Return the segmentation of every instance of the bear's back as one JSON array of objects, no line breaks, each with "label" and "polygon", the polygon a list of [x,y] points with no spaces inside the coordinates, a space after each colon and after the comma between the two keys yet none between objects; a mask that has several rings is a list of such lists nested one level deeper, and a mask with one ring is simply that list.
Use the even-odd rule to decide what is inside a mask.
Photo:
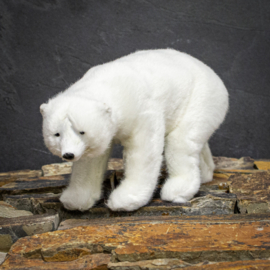
[{"label": "bear's back", "polygon": [[[171,49],[160,49],[154,50],[139,51],[104,64],[92,68],[85,74],[83,78],[76,83],[68,90],[68,94],[79,94],[91,99],[102,101],[112,106],[115,106],[125,114],[128,114],[139,109],[147,110],[150,106],[158,108],[162,111],[167,111],[169,115],[175,112],[176,109],[182,107],[184,103],[188,102],[191,96],[197,100],[199,95],[204,97],[211,96],[213,91],[216,91],[213,86],[209,87],[209,82],[215,86],[222,83],[218,76],[205,64],[190,55]],[[191,94],[196,92],[196,95]]]}]

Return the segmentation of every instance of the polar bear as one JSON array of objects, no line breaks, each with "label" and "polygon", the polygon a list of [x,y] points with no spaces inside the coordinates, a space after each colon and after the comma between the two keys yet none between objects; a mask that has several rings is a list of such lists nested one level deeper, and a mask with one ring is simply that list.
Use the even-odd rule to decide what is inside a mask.
[{"label": "polar bear", "polygon": [[209,138],[224,120],[228,107],[228,93],[221,79],[207,65],[187,54],[171,49],[160,49],[139,51],[111,62],[93,67],[78,81],[67,89],[40,106],[43,117],[43,132],[45,144],[52,153],[66,160],[74,162],[69,186],[63,191],[60,199],[66,209],[84,211],[92,207],[102,197],[102,183],[112,146],[115,142],[120,143],[124,146],[124,162],[125,174],[120,184],[110,195],[107,204],[110,209],[117,211],[133,211],[147,204],[150,200],[157,183],[164,154],[169,175],[161,191],[161,199],[177,203],[184,203],[191,199],[198,191],[201,183],[207,182],[212,180],[214,165],[208,142]]}]

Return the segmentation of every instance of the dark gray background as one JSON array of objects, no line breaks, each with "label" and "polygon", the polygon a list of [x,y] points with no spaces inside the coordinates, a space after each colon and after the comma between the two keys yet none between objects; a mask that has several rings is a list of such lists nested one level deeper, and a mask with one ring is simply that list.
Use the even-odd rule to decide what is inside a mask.
[{"label": "dark gray background", "polygon": [[[216,71],[223,80],[230,93],[230,110],[225,122],[210,140],[213,155],[233,157],[250,156],[254,158],[270,158],[270,152],[270,112],[269,108],[270,94],[270,0],[229,0],[223,1],[211,0],[134,0],[130,1],[106,0],[89,1],[75,0],[0,0],[0,119],[1,123],[0,138],[0,171],[24,169],[36,169],[45,164],[62,161],[51,155],[44,145],[41,130],[42,119],[39,110],[39,105],[58,92],[66,88],[77,80],[91,67],[117,58],[140,49],[166,48],[171,47],[188,53],[202,60]],[[113,156],[119,157],[121,152],[119,147],[114,150]]]}]

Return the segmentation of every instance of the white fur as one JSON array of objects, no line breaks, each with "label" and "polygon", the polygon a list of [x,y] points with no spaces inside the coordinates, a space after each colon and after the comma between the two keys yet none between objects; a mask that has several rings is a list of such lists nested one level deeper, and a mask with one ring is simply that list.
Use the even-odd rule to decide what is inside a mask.
[{"label": "white fur", "polygon": [[[41,105],[41,111],[43,115],[43,131],[45,143],[52,153],[61,157],[66,153],[71,153],[75,155],[72,175],[69,186],[63,193],[60,199],[67,209],[84,211],[92,207],[101,196],[101,189],[104,173],[110,153],[110,148],[114,142],[121,142],[124,147],[125,176],[120,185],[112,192],[108,201],[108,206],[113,210],[134,210],[148,203],[156,186],[162,160],[162,154],[164,150],[169,176],[162,189],[161,196],[163,200],[183,203],[192,198],[198,190],[201,182],[211,181],[214,168],[212,156],[207,142],[210,137],[223,121],[228,108],[228,93],[220,78],[207,66],[198,60],[186,54],[170,49],[159,50],[139,51],[106,64],[92,68],[77,82],[64,92],[57,95],[46,104]],[[53,135],[60,133],[59,138]],[[85,134],[81,135],[82,130]]]}]

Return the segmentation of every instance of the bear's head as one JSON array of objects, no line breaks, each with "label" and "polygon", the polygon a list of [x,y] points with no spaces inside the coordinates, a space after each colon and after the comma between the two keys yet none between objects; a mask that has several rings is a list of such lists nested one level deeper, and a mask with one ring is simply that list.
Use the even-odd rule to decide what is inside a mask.
[{"label": "bear's head", "polygon": [[39,107],[43,117],[43,134],[45,144],[52,153],[68,161],[76,161],[85,156],[91,157],[95,157],[103,154],[109,146],[115,133],[115,126],[112,119],[111,109],[105,104],[101,102],[92,100],[82,97],[65,96],[61,94],[50,100],[49,100],[47,104],[43,104]]}]

